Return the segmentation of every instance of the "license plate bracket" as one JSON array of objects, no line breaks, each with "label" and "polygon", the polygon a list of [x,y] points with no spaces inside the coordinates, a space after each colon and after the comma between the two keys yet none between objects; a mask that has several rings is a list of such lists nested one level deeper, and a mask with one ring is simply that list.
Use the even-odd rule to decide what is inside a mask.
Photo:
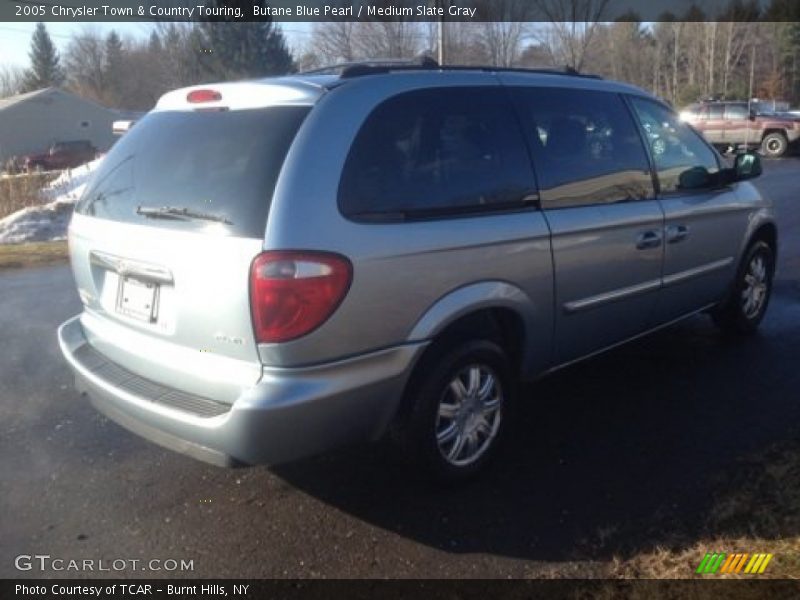
[{"label": "license plate bracket", "polygon": [[149,323],[156,323],[158,316],[158,306],[160,285],[156,283],[143,281],[129,276],[120,276],[116,307],[118,313],[134,319]]}]

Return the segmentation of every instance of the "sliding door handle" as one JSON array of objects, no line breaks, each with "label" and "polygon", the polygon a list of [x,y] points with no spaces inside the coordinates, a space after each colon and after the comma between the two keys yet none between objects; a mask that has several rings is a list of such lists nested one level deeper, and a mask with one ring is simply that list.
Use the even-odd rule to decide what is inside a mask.
[{"label": "sliding door handle", "polygon": [[640,249],[656,248],[662,246],[662,234],[660,230],[651,230],[640,233],[637,237],[636,244],[636,248],[642,250]]},{"label": "sliding door handle", "polygon": [[684,240],[688,237],[689,233],[689,228],[684,225],[671,225],[666,228],[666,236],[667,242],[671,244],[679,242]]}]

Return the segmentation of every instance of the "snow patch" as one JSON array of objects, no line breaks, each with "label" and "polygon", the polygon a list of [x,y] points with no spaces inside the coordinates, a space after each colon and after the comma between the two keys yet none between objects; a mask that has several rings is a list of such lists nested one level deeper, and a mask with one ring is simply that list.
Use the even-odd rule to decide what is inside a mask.
[{"label": "snow patch", "polygon": [[41,194],[45,203],[41,205],[22,209],[0,220],[0,244],[42,241],[52,241],[65,239],[67,230],[74,206],[84,191],[91,175],[95,172],[103,158],[99,158],[82,166],[63,172],[42,190]]}]

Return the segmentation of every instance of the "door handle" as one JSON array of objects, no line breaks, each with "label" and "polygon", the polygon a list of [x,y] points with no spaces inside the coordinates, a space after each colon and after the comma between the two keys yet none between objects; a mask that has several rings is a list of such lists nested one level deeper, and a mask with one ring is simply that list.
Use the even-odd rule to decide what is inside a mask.
[{"label": "door handle", "polygon": [[662,240],[662,233],[658,230],[650,230],[641,233],[637,236],[636,247],[638,249],[656,248],[661,246]]},{"label": "door handle", "polygon": [[684,225],[671,225],[666,228],[666,236],[667,242],[671,244],[679,242],[684,240],[688,237],[689,233],[689,228]]}]

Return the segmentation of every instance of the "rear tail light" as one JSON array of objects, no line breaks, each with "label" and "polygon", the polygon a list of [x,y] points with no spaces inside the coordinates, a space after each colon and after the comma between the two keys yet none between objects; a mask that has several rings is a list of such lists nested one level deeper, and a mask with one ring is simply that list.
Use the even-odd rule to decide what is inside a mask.
[{"label": "rear tail light", "polygon": [[352,268],[350,262],[342,256],[320,252],[270,251],[258,255],[252,263],[250,277],[251,310],[256,338],[258,343],[273,343],[284,342],[306,335],[324,323],[334,312],[346,294],[352,278]]}]

